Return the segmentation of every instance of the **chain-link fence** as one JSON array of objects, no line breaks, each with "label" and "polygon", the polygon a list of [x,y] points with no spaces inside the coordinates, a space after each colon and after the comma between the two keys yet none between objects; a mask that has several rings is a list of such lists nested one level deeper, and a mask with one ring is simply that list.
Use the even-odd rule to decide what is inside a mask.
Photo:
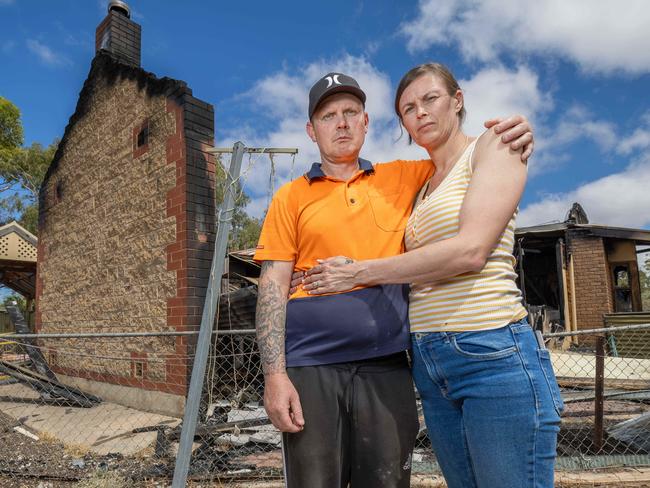
[{"label": "chain-link fence", "polygon": [[[195,340],[195,333],[133,333],[129,334],[66,334],[30,339],[4,338],[0,350],[0,487],[92,486],[131,487],[170,486],[182,431],[182,413],[194,356],[173,354],[174,345]],[[558,462],[561,467],[593,467],[617,464],[650,465],[650,330],[650,323],[570,336],[551,334],[546,338],[565,403],[558,445]],[[281,435],[270,425],[262,406],[263,380],[253,330],[220,330],[213,335],[190,463],[188,486],[282,486]],[[414,473],[434,473],[437,469],[421,417],[421,430],[414,453]],[[91,484],[105,479],[107,484]]]},{"label": "chain-link fence", "polygon": [[[44,481],[76,485],[84,480],[112,476],[109,486],[157,486],[168,486],[172,477],[181,433],[182,414],[194,356],[155,352],[169,349],[181,341],[191,341],[197,334],[160,333],[90,334],[51,335],[39,338],[37,347],[26,339],[4,338],[0,355],[0,486],[37,486]],[[215,336],[211,347],[192,455],[189,480],[198,484],[207,480],[226,485],[281,478],[280,436],[268,422],[262,406],[263,379],[253,330],[222,331]]]},{"label": "chain-link fence", "polygon": [[571,334],[547,334],[555,371],[565,404],[558,444],[559,465],[566,467],[601,467],[609,465],[650,465],[650,324],[612,326],[592,331],[583,331]]}]

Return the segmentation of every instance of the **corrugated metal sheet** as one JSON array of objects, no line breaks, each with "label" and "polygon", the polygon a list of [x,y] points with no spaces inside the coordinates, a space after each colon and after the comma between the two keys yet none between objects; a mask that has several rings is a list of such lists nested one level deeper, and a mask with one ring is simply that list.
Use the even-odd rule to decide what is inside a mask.
[{"label": "corrugated metal sheet", "polygon": [[634,312],[618,313],[606,314],[604,315],[606,326],[626,325],[639,324],[647,323],[650,324],[650,311],[646,311],[644,312]]}]

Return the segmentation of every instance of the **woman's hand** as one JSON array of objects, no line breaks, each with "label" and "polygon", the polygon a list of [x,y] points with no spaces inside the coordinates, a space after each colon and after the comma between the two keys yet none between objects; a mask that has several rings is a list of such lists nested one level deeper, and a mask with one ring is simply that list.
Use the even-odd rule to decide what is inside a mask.
[{"label": "woman's hand", "polygon": [[525,162],[532,155],[534,147],[534,142],[533,129],[527,118],[522,115],[516,115],[506,119],[496,118],[486,121],[484,125],[488,129],[494,127],[495,134],[501,134],[501,141],[505,144],[509,144],[510,148],[515,151],[522,149],[521,160]]},{"label": "woman's hand", "polygon": [[361,284],[357,280],[357,276],[360,268],[358,263],[350,258],[343,256],[338,256],[316,261],[320,264],[306,271],[303,281],[303,289],[311,295],[318,295],[327,293],[342,292],[352,289]]},{"label": "woman's hand", "polygon": [[291,277],[289,292],[289,298],[294,294],[303,283],[303,280],[305,276],[305,271],[300,270],[298,271],[294,271]]}]

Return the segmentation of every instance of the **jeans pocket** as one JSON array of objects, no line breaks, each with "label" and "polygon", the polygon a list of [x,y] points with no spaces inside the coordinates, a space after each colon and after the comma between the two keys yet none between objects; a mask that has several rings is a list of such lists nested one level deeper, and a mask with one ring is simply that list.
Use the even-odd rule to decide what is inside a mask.
[{"label": "jeans pocket", "polygon": [[460,333],[451,337],[450,342],[453,349],[456,353],[466,358],[481,360],[492,360],[501,359],[513,355],[517,351],[517,347],[511,334],[509,328],[502,328],[491,330],[478,332]]},{"label": "jeans pocket", "polygon": [[556,379],[551,360],[550,353],[547,349],[538,349],[537,351],[542,371],[547,385],[550,391],[551,396],[553,400],[554,406],[559,416],[564,409],[564,404],[558,384]]}]

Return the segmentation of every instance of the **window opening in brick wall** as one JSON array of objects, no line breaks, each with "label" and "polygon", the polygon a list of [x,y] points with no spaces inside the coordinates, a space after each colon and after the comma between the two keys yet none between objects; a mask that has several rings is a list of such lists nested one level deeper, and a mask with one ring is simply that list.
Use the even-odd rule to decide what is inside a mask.
[{"label": "window opening in brick wall", "polygon": [[137,148],[139,148],[147,144],[148,144],[148,139],[149,131],[148,124],[145,124],[141,129],[138,134],[137,137]]},{"label": "window opening in brick wall", "polygon": [[60,181],[56,184],[55,191],[56,201],[59,202],[62,200],[64,191],[63,187],[63,183]]},{"label": "window opening in brick wall", "polygon": [[143,378],[144,376],[144,363],[137,360],[134,364],[134,376],[137,378]]},{"label": "window opening in brick wall", "polygon": [[633,312],[633,306],[632,293],[630,279],[630,270],[628,264],[620,264],[613,266],[613,272],[615,307],[615,312]]}]

